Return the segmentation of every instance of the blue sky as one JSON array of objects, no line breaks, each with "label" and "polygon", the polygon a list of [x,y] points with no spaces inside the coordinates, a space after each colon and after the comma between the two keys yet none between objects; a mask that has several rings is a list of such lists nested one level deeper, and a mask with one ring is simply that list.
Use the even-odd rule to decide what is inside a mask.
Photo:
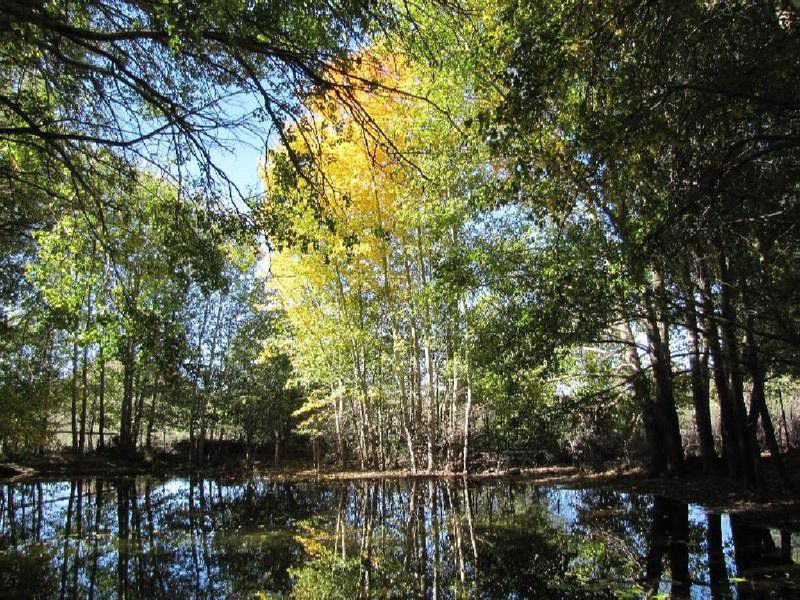
[{"label": "blue sky", "polygon": [[[220,142],[229,149],[218,148],[211,151],[214,162],[239,188],[243,194],[249,195],[263,192],[263,187],[259,178],[259,166],[264,156],[266,145],[271,141],[268,122],[260,124],[254,116],[247,128],[242,127],[230,130],[230,137]],[[223,102],[222,106],[231,118],[251,114],[261,106],[260,99],[250,94],[240,94]]]}]

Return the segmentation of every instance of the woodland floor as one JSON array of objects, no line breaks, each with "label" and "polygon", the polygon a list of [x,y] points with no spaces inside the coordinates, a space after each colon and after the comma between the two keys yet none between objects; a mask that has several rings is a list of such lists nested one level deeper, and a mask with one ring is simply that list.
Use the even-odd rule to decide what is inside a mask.
[{"label": "woodland floor", "polygon": [[[652,478],[639,468],[619,468],[603,471],[590,471],[577,466],[526,467],[503,470],[487,470],[469,474],[466,479],[476,482],[495,479],[511,479],[544,486],[560,486],[570,488],[605,488],[667,496],[687,502],[701,504],[713,510],[742,513],[774,526],[786,526],[791,529],[800,528],[800,451],[783,456],[790,481],[790,491],[781,490],[771,459],[765,456],[762,465],[764,486],[759,490],[748,490],[741,482],[723,475],[705,475],[697,463],[690,463],[682,477],[666,478]],[[0,482],[6,482],[73,477],[112,477],[150,474],[160,476],[195,474],[234,480],[249,473],[239,457],[221,460],[199,470],[177,455],[163,455],[153,460],[133,460],[110,454],[78,456],[67,453],[29,457],[15,462],[0,462]],[[256,474],[277,480],[296,481],[310,480],[341,481],[424,478],[463,478],[462,473],[450,471],[413,472],[404,469],[381,471],[315,470],[298,463],[276,468],[269,463],[256,462],[253,470]]]}]

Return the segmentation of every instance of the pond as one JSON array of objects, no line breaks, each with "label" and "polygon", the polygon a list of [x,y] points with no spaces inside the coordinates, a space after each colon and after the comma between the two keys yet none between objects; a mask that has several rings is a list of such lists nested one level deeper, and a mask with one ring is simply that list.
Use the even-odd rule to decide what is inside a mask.
[{"label": "pond", "polygon": [[601,598],[655,596],[706,598],[800,597],[800,535],[795,531],[765,528],[738,515],[715,513],[668,498],[606,490],[539,487],[518,480],[466,484],[463,480],[363,481],[346,483],[278,482],[265,479],[234,480],[140,477],[136,478],[25,482],[0,486],[0,597],[37,598],[347,598]]}]

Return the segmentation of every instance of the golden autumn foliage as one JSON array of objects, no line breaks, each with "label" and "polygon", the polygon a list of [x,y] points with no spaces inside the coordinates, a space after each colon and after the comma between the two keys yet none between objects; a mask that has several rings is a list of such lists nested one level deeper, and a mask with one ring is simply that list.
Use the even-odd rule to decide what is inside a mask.
[{"label": "golden autumn foliage", "polygon": [[[307,386],[313,389],[299,413],[307,417],[302,428],[307,434],[323,434],[325,428],[341,437],[345,419],[355,421],[361,462],[374,460],[369,449],[382,428],[403,422],[410,449],[413,435],[409,424],[421,420],[424,387],[431,408],[435,401],[431,305],[428,299],[433,255],[438,233],[431,228],[441,196],[432,201],[425,193],[426,180],[412,160],[430,150],[431,135],[425,131],[433,107],[413,92],[423,88],[423,81],[405,60],[386,51],[361,54],[359,71],[348,78],[346,89],[355,96],[363,112],[354,115],[335,99],[341,88],[309,101],[307,118],[283,135],[290,145],[274,149],[262,175],[269,199],[260,216],[272,232],[269,286],[285,313],[295,336],[294,364]],[[298,165],[311,160],[317,169],[307,174]],[[379,81],[369,89],[361,81]],[[345,442],[338,437],[340,456]]]}]

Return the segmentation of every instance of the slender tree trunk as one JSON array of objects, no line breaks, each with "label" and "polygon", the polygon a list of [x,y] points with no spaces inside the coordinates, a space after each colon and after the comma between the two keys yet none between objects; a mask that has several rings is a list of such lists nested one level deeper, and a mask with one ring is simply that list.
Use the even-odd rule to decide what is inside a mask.
[{"label": "slender tree trunk", "polygon": [[364,441],[365,461],[371,467],[375,465],[374,430],[372,423],[370,395],[370,390],[368,381],[367,358],[365,349],[361,346],[360,353],[360,369],[359,378],[361,394],[362,428],[362,434]]},{"label": "slender tree trunk", "polygon": [[254,416],[252,407],[248,406],[247,420],[244,425],[246,453],[246,462],[248,469],[252,469],[254,461],[255,444],[253,439],[254,433]]},{"label": "slender tree trunk", "polygon": [[659,474],[665,471],[667,462],[665,451],[665,445],[662,441],[656,418],[655,407],[651,397],[649,381],[643,369],[631,325],[628,319],[619,324],[619,331],[626,350],[629,373],[635,399],[641,411],[648,452],[647,467],[650,474]]},{"label": "slender tree trunk", "polygon": [[82,386],[81,395],[80,420],[79,425],[79,452],[84,454],[86,446],[86,429],[88,401],[88,344],[86,344],[83,349],[81,373]]},{"label": "slender tree trunk", "polygon": [[99,433],[98,444],[98,448],[101,450],[105,449],[105,385],[106,381],[105,370],[105,364],[104,351],[101,344],[98,354],[98,359],[100,363],[99,399],[98,397],[99,410],[98,435]]},{"label": "slender tree trunk", "polygon": [[747,320],[747,365],[750,372],[753,387],[752,392],[750,410],[748,417],[749,427],[754,431],[757,427],[757,423],[760,415],[766,443],[776,469],[781,487],[786,491],[789,487],[789,481],[766,401],[765,388],[765,373],[758,356],[758,348],[755,336],[752,314],[748,313]]},{"label": "slender tree trunk", "polygon": [[148,450],[152,450],[152,434],[154,429],[156,406],[157,398],[157,394],[154,390],[151,396],[151,401],[149,413],[146,428],[146,447]]},{"label": "slender tree trunk", "polygon": [[[385,470],[386,458],[384,443],[385,444],[383,411],[381,402],[377,402],[377,435],[378,439],[377,456],[377,465],[380,470]],[[382,398],[382,394],[379,389],[379,398]]]},{"label": "slender tree trunk", "polygon": [[470,423],[472,408],[472,391],[471,384],[468,377],[466,393],[466,401],[464,417],[463,438],[463,458],[462,467],[464,475],[468,473],[469,444],[470,428]]},{"label": "slender tree trunk", "polygon": [[221,326],[224,303],[224,298],[220,292],[218,307],[212,336],[208,364],[205,370],[204,381],[204,388],[200,397],[199,418],[198,458],[202,463],[205,459],[205,446],[207,431],[207,417],[208,401],[214,389],[214,377],[213,372],[217,351]]},{"label": "slender tree trunk", "polygon": [[424,352],[428,382],[428,399],[427,428],[427,471],[433,471],[435,464],[434,451],[435,453],[436,435],[437,407],[435,389],[435,378],[432,354],[429,339],[427,339],[424,346]]},{"label": "slender tree trunk", "polygon": [[448,429],[447,438],[448,442],[447,455],[448,469],[455,469],[456,454],[457,450],[456,445],[456,416],[459,393],[459,387],[458,366],[455,362],[455,358],[453,358],[453,372],[452,387],[448,418]]},{"label": "slender tree trunk", "polygon": [[[422,381],[420,362],[421,351],[417,321],[418,310],[415,302],[412,301],[411,306],[410,326],[411,346],[410,352],[413,360],[412,369],[412,383],[410,396],[412,397],[411,415],[409,420],[413,424],[420,423],[422,418],[422,402],[421,379]],[[411,291],[416,289],[411,273],[408,257],[404,255],[404,266],[407,290]]]},{"label": "slender tree trunk", "polygon": [[726,365],[723,357],[715,309],[715,304],[709,277],[705,266],[701,261],[700,268],[703,291],[703,309],[706,335],[713,364],[712,370],[720,405],[721,431],[723,446],[723,454],[730,476],[740,477],[742,472],[742,450],[733,408],[732,392],[730,386]]},{"label": "slender tree trunk", "polygon": [[[48,327],[46,335],[46,351],[43,357],[43,362],[39,369],[44,373],[44,396],[47,403],[49,404],[52,392],[53,363],[54,337],[52,328]],[[48,412],[42,411],[41,419],[39,424],[40,430],[40,441],[36,449],[41,453],[45,451],[44,442],[48,428]]]},{"label": "slender tree trunk", "polygon": [[[88,394],[88,365],[89,343],[85,342],[83,347],[82,366],[82,386],[81,409],[80,420],[79,447],[82,454],[85,450]],[[91,326],[93,310],[93,300],[91,292],[87,292],[87,311],[86,322],[84,328],[85,331]]]},{"label": "slender tree trunk", "polygon": [[668,326],[665,293],[660,275],[654,271],[652,288],[648,288],[645,297],[645,305],[648,315],[647,324],[656,388],[656,414],[658,427],[662,434],[662,438],[666,446],[667,472],[672,474],[682,472],[684,458],[678,418],[674,398],[671,359],[669,347]]},{"label": "slender tree trunk", "polygon": [[[340,467],[343,467],[345,463],[345,449],[343,433],[343,417],[344,403],[342,395],[340,394],[334,399],[333,404],[337,446],[337,462]],[[340,389],[342,386],[341,381],[340,383]]]},{"label": "slender tree trunk", "polygon": [[[200,461],[199,451],[199,446],[197,437],[198,421],[198,416],[200,411],[201,397],[201,391],[195,391],[192,396],[190,404],[189,429],[189,438],[190,460],[194,465]],[[203,349],[211,306],[210,297],[206,297],[203,308],[203,315],[196,342],[198,358],[197,369],[202,372],[204,368],[202,361]]]},{"label": "slender tree trunk", "polygon": [[120,445],[122,450],[126,452],[134,452],[136,448],[135,444],[135,440],[132,436],[132,429],[134,393],[135,358],[135,349],[132,341],[126,341],[123,360],[123,397],[120,420]]},{"label": "slender tree trunk", "polygon": [[787,452],[792,450],[789,434],[789,431],[786,414],[785,408],[782,395],[782,391],[778,387],[777,391],[781,412],[782,422],[783,432],[784,430],[785,445]]},{"label": "slender tree trunk", "polygon": [[132,438],[136,447],[140,444],[141,425],[144,414],[145,395],[146,381],[144,386],[142,385],[141,370],[140,368],[136,373],[135,382],[134,405],[134,413],[132,429]]},{"label": "slender tree trunk", "polygon": [[722,323],[721,330],[725,353],[728,365],[731,387],[732,411],[741,449],[742,472],[747,485],[755,487],[758,483],[758,476],[759,456],[756,433],[748,424],[744,400],[744,387],[739,349],[739,343],[736,332],[738,321],[733,299],[734,289],[724,248],[720,244],[719,253],[719,266],[721,278],[720,284],[720,303]]},{"label": "slender tree trunk", "polygon": [[402,359],[399,348],[400,342],[395,307],[393,290],[389,276],[388,261],[385,255],[383,260],[384,288],[389,316],[392,336],[392,365],[394,376],[399,388],[400,398],[401,425],[407,446],[412,472],[416,473],[417,467],[413,436],[409,421],[408,395],[404,373],[402,371]]},{"label": "slender tree trunk", "polygon": [[78,388],[77,390],[78,380],[78,368],[79,354],[77,340],[74,340],[72,347],[72,370],[71,393],[71,423],[72,445],[72,450],[76,452],[79,451],[78,419],[77,414]]},{"label": "slender tree trunk", "polygon": [[697,432],[700,444],[700,449],[704,472],[709,474],[714,468],[718,459],[715,448],[711,420],[710,409],[709,378],[707,364],[707,356],[703,356],[701,349],[697,310],[695,299],[695,291],[691,279],[691,275],[687,265],[685,273],[686,286],[687,328],[689,335],[689,357],[691,376],[692,394]]}]

